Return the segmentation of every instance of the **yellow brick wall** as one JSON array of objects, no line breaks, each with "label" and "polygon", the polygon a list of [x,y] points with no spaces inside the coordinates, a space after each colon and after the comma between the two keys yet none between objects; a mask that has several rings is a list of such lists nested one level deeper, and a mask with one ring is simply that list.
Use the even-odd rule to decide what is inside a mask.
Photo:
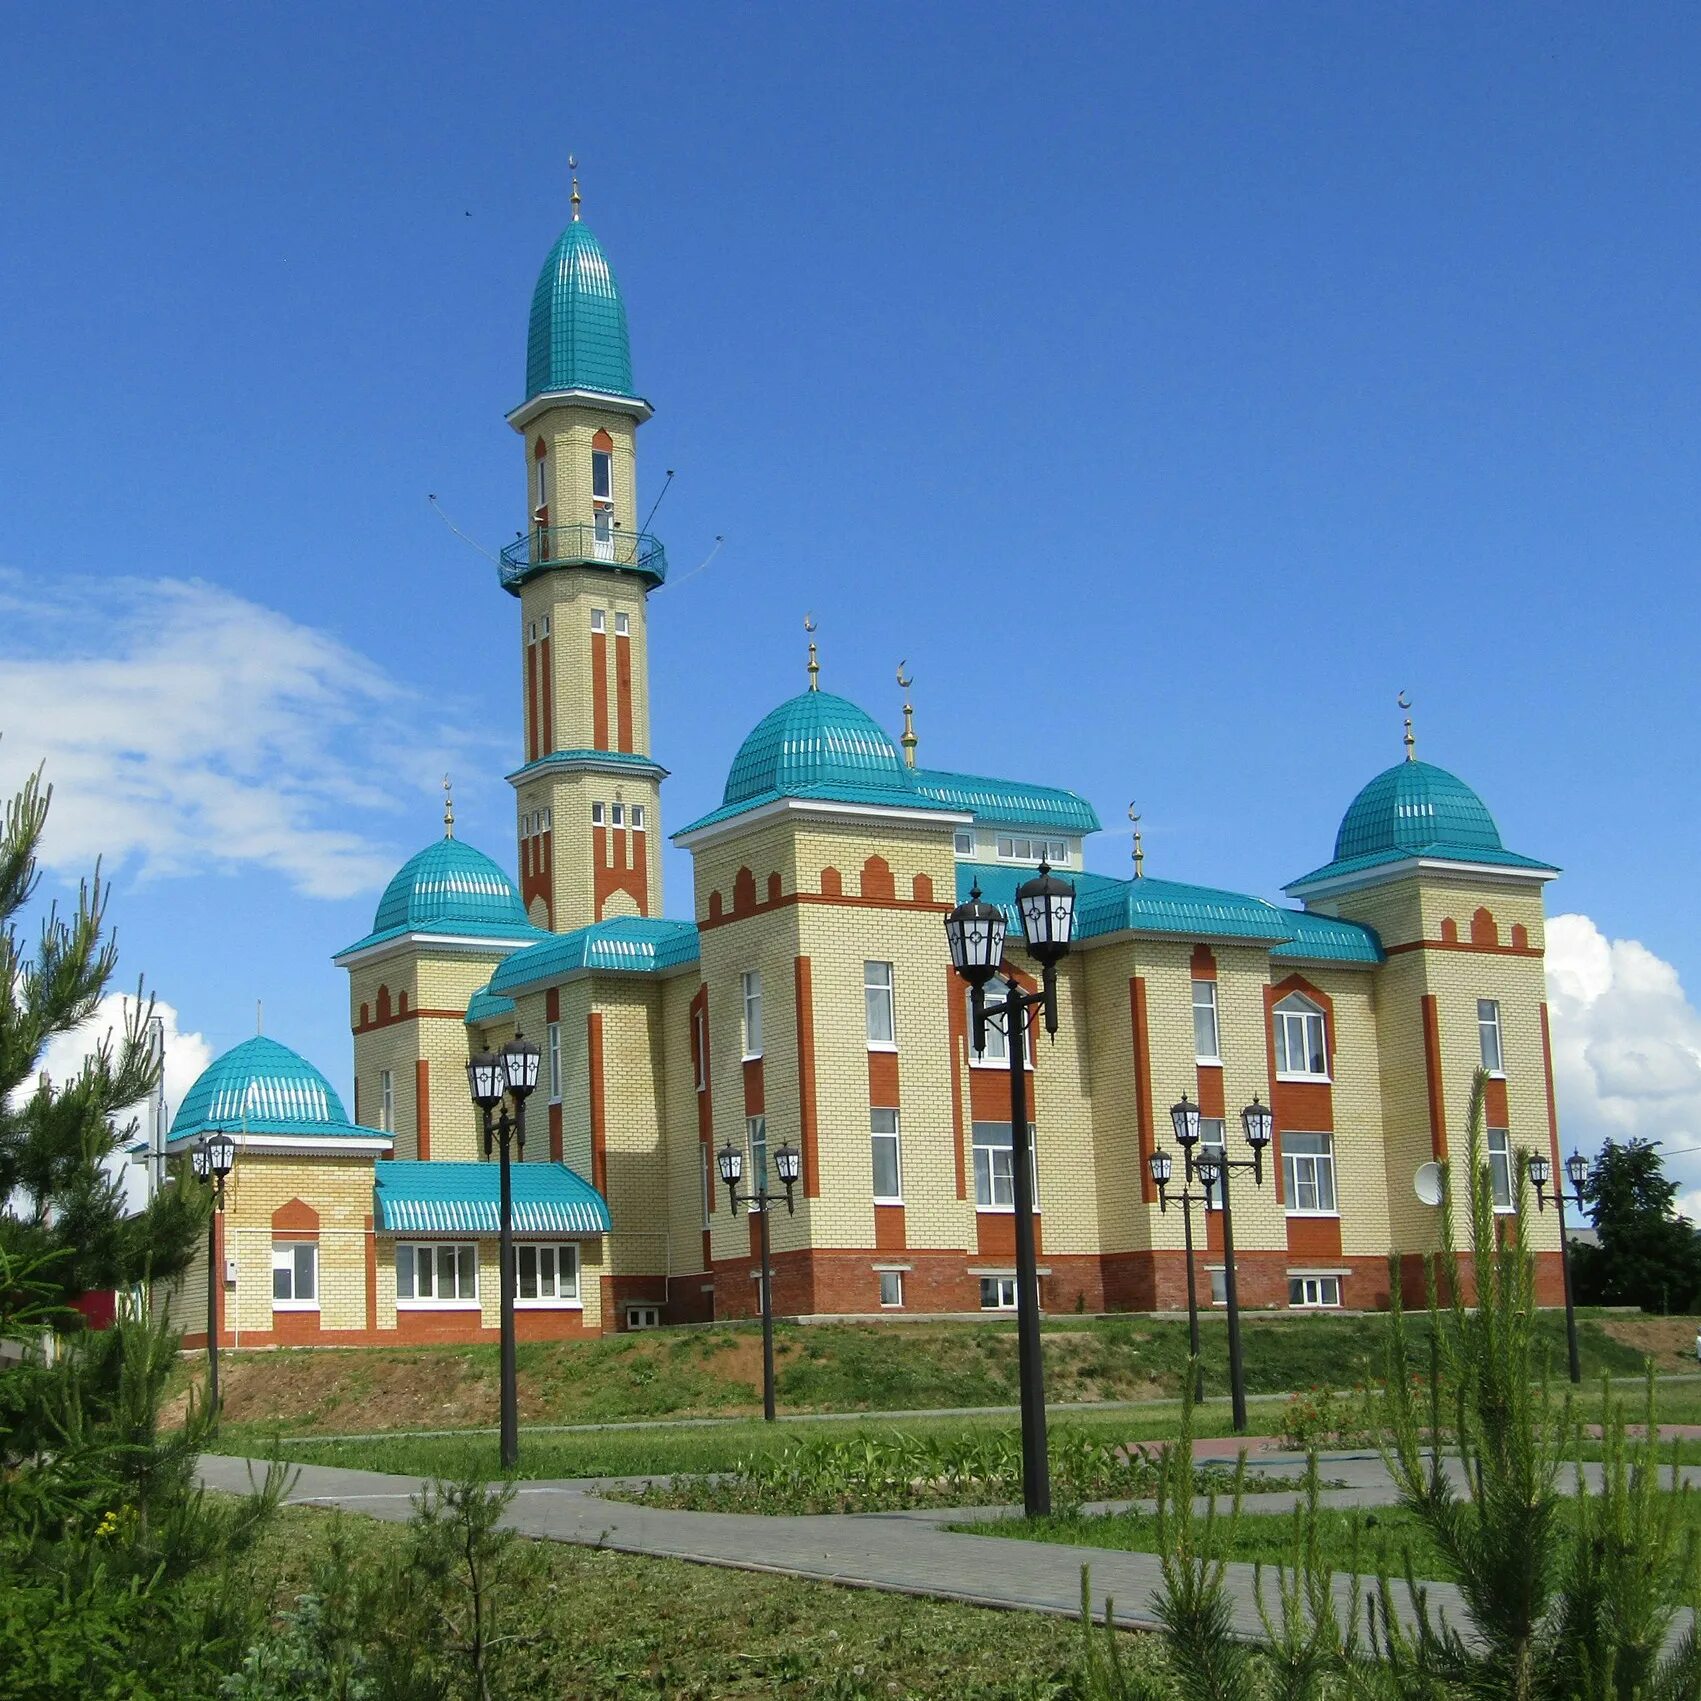
[{"label": "yellow brick wall", "polygon": [[[701,983],[694,972],[669,977],[660,984],[659,1047],[662,1086],[661,1119],[666,1171],[667,1255],[669,1272],[675,1275],[702,1271],[702,1179],[696,1083],[691,1044],[691,1003]],[[724,1196],[715,1202],[717,1214],[724,1209]],[[718,1176],[711,1175],[712,1186],[719,1187]]]},{"label": "yellow brick wall", "polygon": [[552,570],[528,581],[522,588],[519,636],[518,684],[524,713],[526,684],[525,651],[528,631],[535,622],[540,632],[546,615],[550,624],[553,701],[554,749],[595,749],[591,644],[591,613],[594,608],[605,611],[607,719],[609,747],[613,746],[618,726],[615,615],[627,615],[633,679],[632,706],[634,751],[648,753],[651,734],[648,697],[647,596],[645,581],[632,573],[600,568],[574,567]]},{"label": "yellow brick wall", "polygon": [[540,437],[548,444],[550,517],[553,524],[588,523],[593,510],[591,475],[592,440],[600,428],[612,438],[614,515],[624,530],[634,530],[642,516],[637,511],[635,420],[629,415],[585,407],[560,407],[547,410],[528,425],[522,439],[526,486],[523,514],[528,525],[536,507],[535,447]]}]

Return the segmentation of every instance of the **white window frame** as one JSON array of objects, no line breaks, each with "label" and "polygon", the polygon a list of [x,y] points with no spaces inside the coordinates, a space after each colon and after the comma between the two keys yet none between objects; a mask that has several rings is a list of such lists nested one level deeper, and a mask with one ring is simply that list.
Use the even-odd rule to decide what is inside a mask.
[{"label": "white window frame", "polygon": [[592,633],[604,633],[606,629],[606,611],[599,608],[593,608],[590,612],[590,629]]},{"label": "white window frame", "polygon": [[[1477,1019],[1482,1066],[1492,1078],[1503,1079],[1505,1075],[1504,1058],[1504,1037],[1499,1000],[1479,998],[1477,1002]],[[1490,1062],[1491,1045],[1493,1058]]]},{"label": "white window frame", "polygon": [[[1199,1125],[1200,1131],[1198,1152],[1201,1156],[1206,1149],[1212,1150],[1227,1159],[1226,1122],[1224,1118],[1201,1117]],[[1221,1201],[1218,1195],[1218,1187],[1201,1183],[1207,1209],[1221,1209]],[[1199,1162],[1196,1154],[1195,1165]]]},{"label": "white window frame", "polygon": [[635,831],[645,831],[645,817],[644,806],[640,804],[630,805],[629,818],[631,828]]},{"label": "white window frame", "polygon": [[[478,1244],[466,1241],[397,1240],[394,1251],[397,1280],[397,1310],[481,1310]],[[444,1253],[453,1253],[456,1294],[450,1298],[439,1297]],[[432,1293],[423,1296],[418,1292],[419,1254],[430,1253]],[[412,1254],[412,1273],[404,1284],[402,1273],[404,1254]],[[470,1268],[472,1292],[468,1295],[460,1290]]]},{"label": "white window frame", "polygon": [[742,1013],[741,1018],[741,1035],[742,1061],[748,1062],[761,1058],[763,1053],[762,1010],[762,986],[760,970],[746,970],[741,976]]},{"label": "white window frame", "polygon": [[[975,1122],[970,1130],[976,1209],[981,1214],[1014,1214],[1015,1208],[1013,1141],[1010,1125],[1006,1123]],[[1030,1123],[1030,1177],[1033,1206],[1036,1216],[1041,1211],[1037,1170],[1037,1143]],[[999,1195],[1007,1191],[1009,1203],[998,1203]],[[1002,1163],[996,1156],[1004,1153]]]},{"label": "white window frame", "polygon": [[1514,1186],[1514,1159],[1509,1128],[1486,1128],[1484,1149],[1488,1167],[1492,1208],[1498,1214],[1511,1214],[1515,1212]]},{"label": "white window frame", "polygon": [[762,1206],[760,1195],[768,1180],[768,1148],[765,1113],[746,1117],[746,1162],[744,1179],[747,1192],[747,1211],[751,1213],[761,1212]]},{"label": "white window frame", "polygon": [[614,623],[614,632],[616,636],[629,636],[630,630],[630,624],[629,615],[624,612],[616,612]]},{"label": "white window frame", "polygon": [[606,811],[605,804],[601,802],[593,802],[591,806],[591,822],[594,827],[601,827],[606,825]]},{"label": "white window frame", "polygon": [[895,1270],[877,1271],[878,1302],[881,1309],[901,1309],[904,1305],[904,1291],[903,1272]]},{"label": "white window frame", "polygon": [[[318,1271],[318,1245],[313,1240],[275,1241],[272,1246],[273,1293],[272,1306],[273,1311],[315,1312],[320,1309]],[[304,1296],[300,1293],[301,1256],[304,1252],[307,1256],[307,1285],[311,1291]],[[287,1275],[289,1292],[281,1297],[277,1291],[279,1275]]]},{"label": "white window frame", "polygon": [[562,1072],[561,1025],[558,1020],[546,1024],[546,1041],[548,1098],[550,1103],[559,1103],[562,1098]]},{"label": "white window frame", "polygon": [[[1272,1014],[1278,1080],[1326,1082],[1330,1080],[1327,1022],[1321,1007],[1303,994],[1296,992],[1288,995],[1275,1005]],[[1300,1061],[1306,1066],[1293,1068],[1294,1054],[1289,1036],[1295,1026],[1300,1031]],[[1317,1037],[1316,1056],[1321,1067],[1310,1068],[1313,1054],[1309,1041],[1313,1023]]]},{"label": "white window frame", "polygon": [[[1009,1058],[1007,1038],[1008,1011],[989,1016],[986,1023],[987,1051],[979,1052],[974,1051],[973,1010],[972,992],[965,995],[968,1010],[967,1043],[970,1067],[1008,1070]],[[984,988],[985,999],[989,1003],[1002,999],[1009,993],[1010,985],[1001,977],[993,977]],[[1034,1060],[1030,1049],[1024,1052],[1024,1068],[1031,1073]]]},{"label": "white window frame", "polygon": [[1036,866],[1042,859],[1054,867],[1069,865],[1070,848],[1067,840],[1025,835],[1003,834],[995,837],[995,853],[998,860]]},{"label": "white window frame", "polygon": [[620,802],[614,802],[610,808],[610,825],[614,828],[619,829],[625,827],[626,815],[625,805]]},{"label": "white window frame", "polygon": [[1208,1285],[1210,1294],[1210,1304],[1214,1307],[1227,1305],[1226,1276],[1226,1268],[1222,1266],[1207,1266]]},{"label": "white window frame", "polygon": [[[1282,1163],[1286,1214],[1290,1216],[1333,1217],[1339,1216],[1332,1133],[1311,1131],[1284,1131],[1281,1136]],[[1307,1151],[1303,1142],[1323,1141],[1325,1150]],[[1316,1203],[1303,1206],[1298,1202],[1305,1191],[1310,1191]],[[1300,1149],[1292,1149],[1295,1140],[1302,1142]],[[1322,1203],[1326,1194],[1328,1203]]]},{"label": "white window frame", "polygon": [[384,1133],[395,1133],[395,1106],[394,1071],[386,1068],[379,1071],[379,1127]]},{"label": "white window frame", "polygon": [[656,1329],[661,1326],[661,1307],[655,1304],[633,1303],[627,1305],[625,1312],[626,1330],[635,1332]]},{"label": "white window frame", "polygon": [[536,509],[547,509],[549,505],[548,496],[548,470],[549,458],[546,446],[544,452],[535,457],[537,474],[536,499]]},{"label": "white window frame", "polygon": [[[871,1158],[873,1183],[873,1203],[881,1205],[903,1205],[902,1164],[902,1150],[899,1112],[895,1107],[870,1107]],[[879,1186],[880,1164],[877,1158],[883,1143],[889,1143],[891,1150],[891,1171],[897,1182],[895,1190],[883,1193]]]},{"label": "white window frame", "polygon": [[[1221,1063],[1220,1034],[1217,995],[1217,982],[1213,979],[1196,979],[1192,980],[1192,1000],[1196,1061],[1204,1063]],[[1201,1044],[1201,1017],[1208,1018],[1210,1043],[1208,1049]]]},{"label": "white window frame", "polygon": [[976,839],[973,829],[957,829],[954,833],[953,849],[956,857],[968,859],[973,858],[976,850]]},{"label": "white window frame", "polygon": [[[612,451],[592,448],[591,493],[594,500],[612,503],[613,471],[612,467],[613,457]],[[599,472],[604,475],[604,489],[597,489]]]},{"label": "white window frame", "polygon": [[[583,1309],[579,1248],[575,1242],[544,1242],[520,1241],[515,1244],[515,1309]],[[532,1284],[536,1290],[529,1298],[525,1293],[528,1256],[532,1266]],[[551,1267],[550,1282],[553,1292],[544,1293],[546,1263]]]},{"label": "white window frame", "polygon": [[[1017,1308],[1018,1285],[1016,1276],[981,1276],[980,1281],[980,1310],[997,1312],[1014,1312]],[[989,1289],[992,1297],[989,1304]]]},{"label": "white window frame", "polygon": [[[1289,1307],[1295,1309],[1339,1309],[1343,1305],[1341,1276],[1334,1274],[1290,1274],[1288,1279],[1289,1287]],[[1326,1297],[1332,1288],[1333,1297]]]},{"label": "white window frame", "polygon": [[895,983],[894,964],[867,959],[864,964],[865,1017],[868,1051],[893,1052],[897,1050],[895,1019]]},{"label": "white window frame", "polygon": [[701,1164],[701,1188],[702,1230],[706,1232],[712,1227],[712,1199],[716,1176],[713,1153],[709,1142],[700,1142]]},{"label": "white window frame", "polygon": [[694,1083],[696,1092],[703,1093],[708,1087],[708,1039],[705,1012],[700,1008],[693,1013],[693,1030],[695,1038]]}]

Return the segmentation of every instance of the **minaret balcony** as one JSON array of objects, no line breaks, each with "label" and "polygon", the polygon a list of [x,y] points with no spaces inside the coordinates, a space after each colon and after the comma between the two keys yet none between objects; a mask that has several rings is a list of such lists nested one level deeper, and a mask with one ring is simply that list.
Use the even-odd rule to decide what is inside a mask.
[{"label": "minaret balcony", "polygon": [[665,548],[659,539],[646,532],[634,532],[593,522],[534,528],[501,550],[498,575],[504,588],[517,596],[523,583],[542,572],[559,568],[584,567],[634,573],[656,586],[665,580],[667,568]]}]

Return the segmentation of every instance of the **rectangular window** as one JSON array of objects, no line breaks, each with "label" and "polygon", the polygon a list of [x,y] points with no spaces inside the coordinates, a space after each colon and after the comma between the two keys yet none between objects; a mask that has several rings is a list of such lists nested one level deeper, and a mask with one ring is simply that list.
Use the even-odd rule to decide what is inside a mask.
[{"label": "rectangular window", "polygon": [[591,819],[593,827],[601,827],[605,825],[606,819],[606,812],[604,803],[597,802],[591,805]]},{"label": "rectangular window", "polygon": [[590,615],[590,628],[593,633],[603,633],[605,629],[605,611],[601,609],[592,609]]},{"label": "rectangular window", "polygon": [[1015,1310],[1017,1306],[1017,1285],[1015,1277],[981,1277],[980,1282],[980,1301],[982,1310]]},{"label": "rectangular window", "polygon": [[471,1243],[438,1244],[398,1243],[395,1250],[397,1299],[411,1306],[443,1305],[463,1306],[477,1301],[477,1248]]},{"label": "rectangular window", "polygon": [[708,1082],[708,1063],[705,1013],[700,1009],[693,1015],[695,1090],[700,1093],[706,1090]]},{"label": "rectangular window", "polygon": [[865,962],[865,1000],[867,1043],[870,1049],[895,1049],[895,1030],[893,965],[888,962]]},{"label": "rectangular window", "polygon": [[1336,1211],[1332,1138],[1331,1134],[1284,1132],[1280,1138],[1287,1213],[1331,1215]]},{"label": "rectangular window", "polygon": [[954,853],[960,857],[972,857],[975,852],[975,836],[972,830],[958,829],[954,835]]},{"label": "rectangular window", "polygon": [[634,830],[643,830],[645,823],[645,813],[643,805],[632,805],[630,811],[630,824]]},{"label": "rectangular window", "polygon": [[749,1195],[748,1209],[753,1212],[761,1209],[757,1196],[766,1187],[768,1172],[767,1146],[765,1116],[747,1117],[748,1158],[745,1182]]},{"label": "rectangular window", "polygon": [[1226,1272],[1223,1268],[1209,1270],[1210,1302],[1213,1306],[1227,1306]]},{"label": "rectangular window", "polygon": [[617,802],[611,806],[611,825],[616,828],[622,828],[625,823],[625,805]]},{"label": "rectangular window", "polygon": [[701,1161],[701,1186],[702,1230],[707,1231],[711,1226],[713,1189],[715,1181],[714,1161],[709,1143],[705,1142],[700,1145]]},{"label": "rectangular window", "polygon": [[1508,1212],[1513,1209],[1513,1171],[1509,1129],[1489,1128],[1486,1132],[1487,1159],[1493,1208],[1497,1211]]},{"label": "rectangular window", "polygon": [[388,1069],[380,1071],[380,1114],[379,1127],[385,1132],[394,1132],[395,1123],[394,1090],[393,1072]]},{"label": "rectangular window", "polygon": [[1321,1010],[1300,995],[1294,993],[1277,1005],[1273,1014],[1278,1075],[1325,1078],[1328,1074],[1324,1019]]},{"label": "rectangular window", "polygon": [[516,1303],[542,1306],[578,1303],[580,1297],[578,1251],[576,1244],[540,1245],[522,1243],[515,1247]]},{"label": "rectangular window", "polygon": [[879,1278],[879,1303],[882,1308],[901,1308],[904,1304],[902,1271],[882,1271],[877,1273]]},{"label": "rectangular window", "polygon": [[547,1023],[548,1096],[551,1101],[559,1101],[562,1096],[561,1024],[557,1021]]},{"label": "rectangular window", "polygon": [[593,450],[591,458],[592,482],[592,494],[595,499],[607,501],[612,499],[612,454],[603,450]]},{"label": "rectangular window", "polygon": [[[968,1037],[971,1064],[1007,1067],[1009,1060],[1007,1014],[1002,1013],[988,1017],[985,1023],[985,1050],[974,1051],[973,1013],[973,1000],[970,994]],[[988,982],[984,990],[986,1003],[990,1004],[1001,1000],[1007,996],[1008,986],[1002,979],[994,978]]]},{"label": "rectangular window", "polygon": [[1340,1277],[1336,1276],[1309,1276],[1289,1278],[1290,1307],[1339,1307],[1341,1303]]},{"label": "rectangular window", "polygon": [[317,1245],[311,1242],[274,1243],[272,1250],[273,1300],[275,1309],[317,1309]]},{"label": "rectangular window", "polygon": [[1192,1000],[1196,1058],[1201,1061],[1215,1061],[1220,1059],[1217,1002],[1217,988],[1215,980],[1193,980],[1192,985]]},{"label": "rectangular window", "polygon": [[[992,1211],[1014,1210],[1013,1149],[1010,1124],[975,1122],[972,1132],[974,1172],[977,1209]],[[1030,1124],[1031,1190],[1035,1212],[1039,1209],[1037,1161],[1033,1130]]]},{"label": "rectangular window", "polygon": [[745,971],[742,976],[742,995],[743,1017],[742,1035],[744,1060],[750,1060],[762,1056],[762,992],[760,974],[756,971]]},{"label": "rectangular window", "polygon": [[540,510],[548,507],[548,457],[540,455],[537,459],[536,466],[537,478],[536,505]]},{"label": "rectangular window", "polygon": [[629,635],[629,616],[625,613],[616,613],[615,618],[615,636],[621,636]]},{"label": "rectangular window", "polygon": [[1069,846],[1066,840],[1018,836],[1001,836],[996,838],[996,853],[1000,860],[1038,864],[1042,859],[1055,866],[1067,865],[1069,858]]},{"label": "rectangular window", "polygon": [[900,1143],[897,1109],[873,1108],[870,1113],[873,1166],[873,1195],[876,1203],[902,1204]]},{"label": "rectangular window", "polygon": [[[1222,1118],[1200,1118],[1200,1153],[1207,1149],[1213,1150],[1219,1157],[1226,1156],[1225,1122]],[[1220,1208],[1222,1202],[1215,1187],[1203,1187],[1207,1208]]]},{"label": "rectangular window", "polygon": [[1504,1066],[1499,1002],[1480,998],[1477,1002],[1477,1014],[1482,1068],[1491,1074],[1500,1076],[1504,1071]]}]

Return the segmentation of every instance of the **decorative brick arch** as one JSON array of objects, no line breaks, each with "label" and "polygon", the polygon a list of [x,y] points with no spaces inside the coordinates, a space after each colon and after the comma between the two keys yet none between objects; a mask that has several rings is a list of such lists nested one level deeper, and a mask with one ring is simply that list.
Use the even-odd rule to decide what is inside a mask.
[{"label": "decorative brick arch", "polygon": [[756,903],[756,888],[754,874],[748,866],[741,866],[734,877],[732,906],[734,915],[744,914],[754,910]]},{"label": "decorative brick arch", "polygon": [[919,873],[914,876],[912,883],[912,893],[913,901],[919,904],[931,904],[935,901],[933,884],[929,875],[925,873]]},{"label": "decorative brick arch", "polygon": [[546,440],[541,436],[537,439],[534,449],[534,458],[538,460],[546,459],[548,449]]},{"label": "decorative brick arch", "polygon": [[866,899],[890,901],[895,900],[895,884],[892,869],[885,859],[877,855],[871,855],[864,863],[860,878],[861,896]]},{"label": "decorative brick arch", "polygon": [[1442,918],[1440,925],[1440,939],[1443,944],[1456,944],[1458,940],[1458,928],[1457,923],[1452,917]]},{"label": "decorative brick arch", "polygon": [[778,903],[782,896],[782,877],[779,871],[774,871],[769,874],[767,882],[767,902],[771,904]]},{"label": "decorative brick arch", "polygon": [[614,446],[612,437],[606,430],[599,428],[593,436],[592,441],[593,449],[604,452],[611,452]]},{"label": "decorative brick arch", "polygon": [[843,896],[843,879],[839,870],[831,866],[823,867],[820,877],[820,890],[823,896],[838,897]]},{"label": "decorative brick arch", "polygon": [[1265,1008],[1269,1075],[1273,1083],[1276,1075],[1273,1015],[1276,1005],[1294,993],[1298,993],[1316,1006],[1324,1016],[1326,1066],[1332,1079],[1334,1073],[1336,1044],[1337,1038],[1333,1002],[1328,995],[1302,975],[1295,973],[1265,990]]},{"label": "decorative brick arch", "polygon": [[317,1237],[321,1221],[316,1210],[298,1197],[293,1197],[273,1212],[271,1218],[271,1226],[274,1237],[290,1239],[309,1239]]},{"label": "decorative brick arch", "polygon": [[1191,960],[1191,977],[1196,980],[1215,980],[1218,974],[1216,959],[1208,946],[1200,942],[1194,948]]},{"label": "decorative brick arch", "polygon": [[1499,927],[1492,913],[1485,905],[1478,908],[1472,915],[1470,927],[1470,939],[1473,946],[1499,946]]}]

